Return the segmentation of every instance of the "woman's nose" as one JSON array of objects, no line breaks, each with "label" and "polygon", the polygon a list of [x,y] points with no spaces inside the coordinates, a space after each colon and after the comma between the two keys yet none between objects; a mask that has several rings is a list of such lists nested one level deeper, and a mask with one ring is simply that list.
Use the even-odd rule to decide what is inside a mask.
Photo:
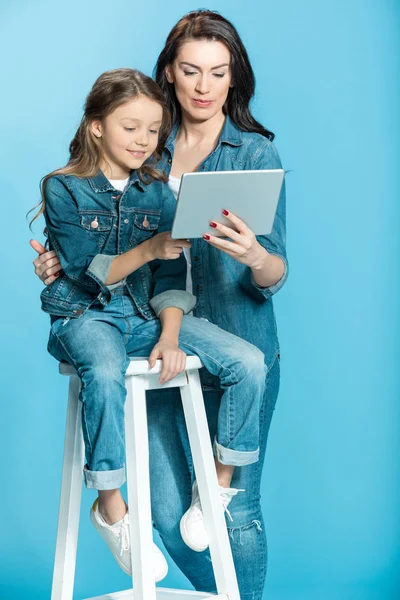
[{"label": "woman's nose", "polygon": [[196,89],[199,93],[204,94],[210,92],[209,87],[208,78],[204,75],[197,80]]}]

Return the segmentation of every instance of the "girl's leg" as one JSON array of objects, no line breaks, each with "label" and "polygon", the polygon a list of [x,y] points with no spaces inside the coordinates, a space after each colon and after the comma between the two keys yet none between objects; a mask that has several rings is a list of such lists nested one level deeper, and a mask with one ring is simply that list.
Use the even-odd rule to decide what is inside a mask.
[{"label": "girl's leg", "polygon": [[124,332],[118,327],[123,325],[124,319],[117,320],[105,314],[89,310],[83,317],[67,321],[60,319],[53,325],[49,343],[49,352],[59,360],[65,360],[75,367],[81,380],[82,423],[85,446],[86,462],[84,473],[86,486],[98,490],[118,490],[125,480],[124,421],[124,406],[126,394],[124,379],[127,366],[129,362],[123,341]]},{"label": "girl's leg", "polygon": [[[208,371],[219,377],[223,394],[219,413],[217,433],[214,443],[214,454],[223,465],[241,466],[257,462],[259,455],[259,416],[265,385],[266,369],[262,352],[254,346],[206,321],[188,316],[183,316],[179,339],[179,347],[187,353],[199,356]],[[141,322],[132,332],[132,348],[128,350],[130,354],[147,355],[158,338],[160,326],[158,321]]]}]

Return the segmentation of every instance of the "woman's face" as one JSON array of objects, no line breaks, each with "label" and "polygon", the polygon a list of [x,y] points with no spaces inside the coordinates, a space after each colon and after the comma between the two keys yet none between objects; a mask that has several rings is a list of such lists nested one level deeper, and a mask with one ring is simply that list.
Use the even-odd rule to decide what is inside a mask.
[{"label": "woman's face", "polygon": [[182,109],[182,113],[195,121],[202,121],[207,120],[222,112],[229,90],[232,85],[231,66],[231,56],[227,47],[219,41],[199,40],[192,40],[186,42],[181,46],[173,63],[167,67],[166,72],[167,78],[170,83],[174,83],[176,95]]}]

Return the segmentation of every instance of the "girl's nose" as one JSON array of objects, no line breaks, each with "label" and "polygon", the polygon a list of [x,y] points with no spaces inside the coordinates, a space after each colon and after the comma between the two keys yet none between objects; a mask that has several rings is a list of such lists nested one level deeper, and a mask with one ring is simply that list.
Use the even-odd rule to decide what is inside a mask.
[{"label": "girl's nose", "polygon": [[142,133],[138,135],[136,139],[136,143],[141,146],[147,146],[148,144],[148,138],[147,134],[143,133]]}]

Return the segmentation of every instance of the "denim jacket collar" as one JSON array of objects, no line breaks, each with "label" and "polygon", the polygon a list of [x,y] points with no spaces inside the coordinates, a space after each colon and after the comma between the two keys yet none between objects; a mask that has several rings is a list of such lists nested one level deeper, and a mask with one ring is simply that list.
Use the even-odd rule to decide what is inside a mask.
[{"label": "denim jacket collar", "polygon": [[[235,125],[228,115],[227,115],[219,138],[217,146],[223,143],[234,146],[241,146],[243,143],[243,134],[241,130]],[[180,121],[174,125],[174,126],[167,140],[165,147],[171,155],[173,154],[177,135],[180,125]]]},{"label": "denim jacket collar", "polygon": [[[110,191],[115,191],[115,189],[110,182],[99,168],[97,175],[91,178],[88,178],[89,183],[94,191],[98,193]],[[140,179],[137,170],[133,170],[130,175],[130,179],[128,185],[130,186],[137,183],[140,188],[144,191],[146,187]]]}]

